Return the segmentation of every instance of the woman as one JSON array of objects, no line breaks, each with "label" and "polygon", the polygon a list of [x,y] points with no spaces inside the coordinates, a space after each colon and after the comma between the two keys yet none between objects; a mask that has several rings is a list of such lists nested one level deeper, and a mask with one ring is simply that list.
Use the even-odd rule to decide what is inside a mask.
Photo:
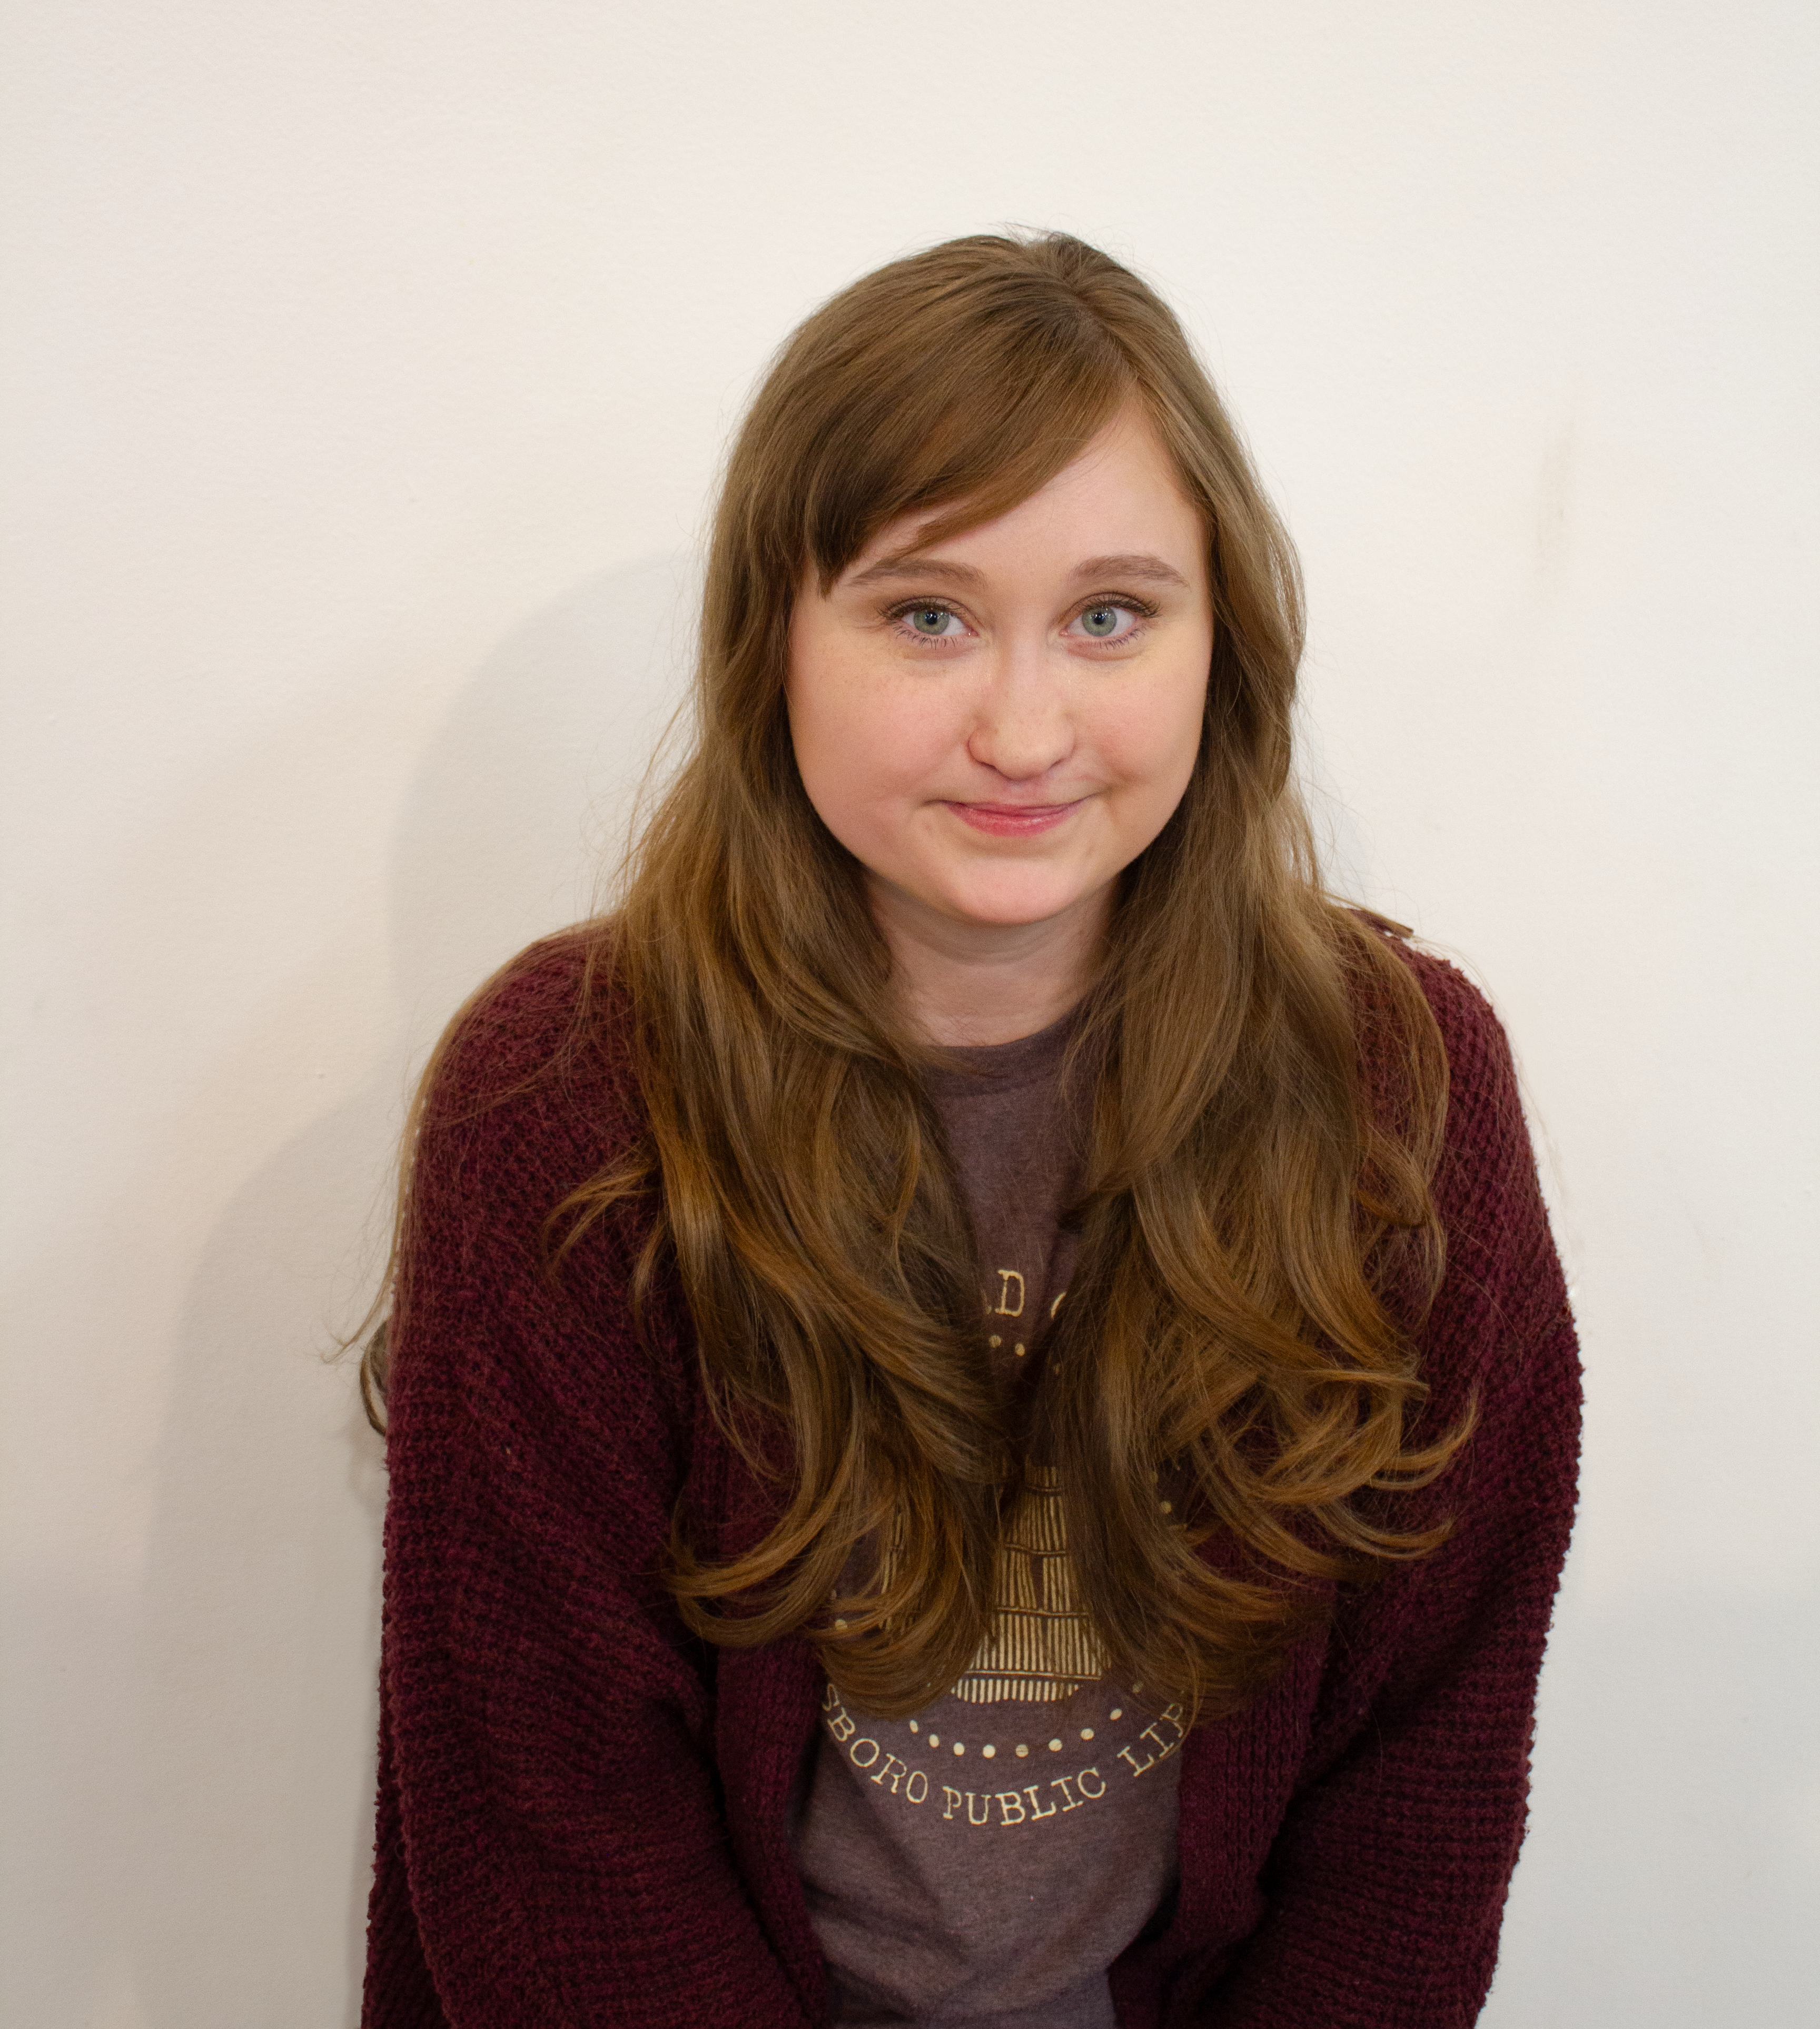
[{"label": "woman", "polygon": [[1578,1395],[1574,1337],[1500,1030],[1459,975],[1320,887],[1290,769],[1299,612],[1295,562],[1219,402],[1169,312],[1127,270],[1074,240],[961,239],[870,275],[812,316],[779,356],[731,456],[706,581],[695,751],[644,836],[618,913],[525,953],[458,1016],[427,1074],[402,1212],[391,1325],[375,1357],[391,1456],[380,1812],[365,2020],[368,2024],[815,2023],[1453,2025],[1478,2014],[1522,1830],[1533,1689],[1570,1518]]}]

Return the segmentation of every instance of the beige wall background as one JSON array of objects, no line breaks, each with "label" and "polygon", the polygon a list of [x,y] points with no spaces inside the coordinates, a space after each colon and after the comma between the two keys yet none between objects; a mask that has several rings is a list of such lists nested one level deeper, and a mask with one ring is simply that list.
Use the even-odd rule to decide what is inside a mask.
[{"label": "beige wall background", "polygon": [[1503,1009],[1521,1052],[1583,1322],[1590,1391],[1585,1505],[1544,1685],[1533,1814],[1488,2021],[1499,2029],[1780,2029],[1811,2020],[1820,1797],[1814,1753],[1816,602],[1819,16],[1773,0],[1525,0],[1525,5],[1040,0],[653,4],[483,0],[13,0],[5,9],[6,1037],[6,2020],[24,2029],[302,2029],[353,2022],[368,1842],[383,1463],[326,1348],[362,1308],[377,1259],[390,1154],[414,1068],[466,989],[519,944],[584,911],[687,658],[693,553],[724,437],[769,352],[812,302],[897,250],[1009,221],[1074,229],[1140,265],[1184,311],[1247,427],[1303,551],[1312,596],[1309,753],[1344,880],[1464,959]]}]

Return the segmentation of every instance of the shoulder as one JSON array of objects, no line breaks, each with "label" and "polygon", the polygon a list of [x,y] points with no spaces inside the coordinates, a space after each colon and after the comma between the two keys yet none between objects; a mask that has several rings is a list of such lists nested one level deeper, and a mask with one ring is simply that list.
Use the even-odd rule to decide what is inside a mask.
[{"label": "shoulder", "polygon": [[[1450,1151],[1463,1152],[1470,1147],[1520,1144],[1526,1155],[1528,1145],[1515,1061],[1507,1030],[1485,994],[1456,964],[1417,943],[1403,927],[1362,910],[1354,912],[1412,978],[1432,1016],[1445,1059],[1447,1079],[1447,1144]],[[1381,1035],[1369,1032],[1364,1040],[1368,1052],[1383,1047]]]},{"label": "shoulder", "polygon": [[1504,1026],[1486,996],[1457,965],[1399,935],[1385,938],[1414,977],[1435,1021],[1446,1059],[1445,1128],[1432,1188],[1446,1239],[1446,1276],[1430,1325],[1530,1341],[1566,1316],[1565,1289],[1544,1205],[1514,1055]]},{"label": "shoulder", "polygon": [[604,1126],[604,1112],[636,1112],[628,1008],[613,972],[611,924],[590,922],[572,927],[529,946],[482,983],[450,1018],[425,1073],[424,1126],[428,1132],[454,1129],[505,1108],[561,1110],[565,1101],[585,1098],[590,1114]]},{"label": "shoulder", "polygon": [[515,955],[475,990],[450,1019],[436,1049],[428,1074],[429,1094],[437,1114],[450,1119],[499,1104],[573,1070],[585,1059],[602,1072],[624,1066],[626,1026],[611,981],[610,930],[598,924],[583,924],[539,940]]},{"label": "shoulder", "polygon": [[621,993],[612,977],[610,929],[591,923],[540,941],[516,956],[477,989],[450,1022],[424,1074],[415,1136],[409,1144],[397,1248],[387,1448],[395,1491],[405,1475],[419,1500],[442,1501],[453,1474],[468,1474],[484,1504],[577,1502],[594,1515],[603,1488],[622,1506],[644,1489],[666,1523],[695,1408],[695,1372],[669,1278],[659,1274],[643,1307],[633,1297],[638,1266],[651,1228],[649,1202],[636,1194],[573,1228],[565,1208],[636,1155],[643,1130]]},{"label": "shoulder", "polygon": [[[478,989],[450,1022],[426,1071],[408,1163],[398,1245],[400,1411],[428,1385],[484,1396],[503,1373],[595,1428],[647,1388],[646,1332],[632,1315],[628,1291],[651,1224],[649,1203],[636,1193],[583,1225],[572,1245],[564,1244],[563,1208],[637,1155],[645,1124],[632,1070],[625,997],[612,975],[610,926],[593,923],[545,939],[519,954]],[[669,1289],[663,1282],[651,1317],[656,1337],[668,1345]],[[682,1384],[666,1371],[665,1388],[679,1394]]]},{"label": "shoulder", "polygon": [[610,925],[582,924],[531,945],[481,985],[450,1022],[424,1074],[413,1159],[421,1180],[441,1179],[445,1191],[494,1204],[521,1196],[541,1215],[625,1152],[642,1131],[643,1118],[631,1061],[629,1013],[613,973]]},{"label": "shoulder", "polygon": [[1440,1033],[1447,1065],[1447,1102],[1442,1173],[1436,1183],[1444,1196],[1457,1200],[1462,1186],[1471,1184],[1496,1192],[1514,1183],[1533,1196],[1535,1170],[1514,1055],[1507,1030],[1485,994],[1459,967],[1439,955],[1400,942],[1398,953],[1414,975]]}]

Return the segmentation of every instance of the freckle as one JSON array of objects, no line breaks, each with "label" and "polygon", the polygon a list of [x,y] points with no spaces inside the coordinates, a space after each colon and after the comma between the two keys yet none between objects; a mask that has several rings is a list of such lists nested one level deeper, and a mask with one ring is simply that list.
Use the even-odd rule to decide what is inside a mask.
[{"label": "freckle", "polygon": [[986,1744],[980,1751],[985,1758],[993,1758],[995,1755],[995,1746],[992,1744]]},{"label": "freckle", "polygon": [[953,1744],[953,1752],[957,1756],[964,1755],[966,1749],[964,1743],[957,1742]]},{"label": "freckle", "polygon": [[1027,1757],[1029,1751],[1028,1745],[1020,1743],[1016,1749],[1016,1754],[1020,1758]]},{"label": "freckle", "polygon": [[[1110,1719],[1115,1722],[1122,1717],[1122,1708],[1114,1708],[1110,1715]],[[912,1722],[912,1730],[914,1730],[914,1722]]]},{"label": "freckle", "polygon": [[1080,1736],[1083,1742],[1090,1741],[1094,1738],[1094,1730],[1091,1727],[1082,1729]]},{"label": "freckle", "polygon": [[1052,1752],[1059,1752],[1062,1746],[1062,1742],[1058,1738],[1051,1739],[1048,1744],[1049,1750]]}]

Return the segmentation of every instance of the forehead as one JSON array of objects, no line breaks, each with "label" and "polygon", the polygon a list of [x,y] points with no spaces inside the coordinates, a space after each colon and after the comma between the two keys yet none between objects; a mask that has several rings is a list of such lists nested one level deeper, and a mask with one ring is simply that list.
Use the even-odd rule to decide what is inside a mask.
[{"label": "forehead", "polygon": [[1076,457],[1025,498],[976,519],[969,518],[965,502],[923,510],[894,517],[876,532],[840,577],[847,586],[888,582],[910,574],[964,584],[997,556],[1046,550],[1088,575],[1114,573],[1159,584],[1199,581],[1204,574],[1207,529],[1205,516],[1188,495],[1175,465],[1147,417],[1134,408],[1122,410],[1094,436]]}]

